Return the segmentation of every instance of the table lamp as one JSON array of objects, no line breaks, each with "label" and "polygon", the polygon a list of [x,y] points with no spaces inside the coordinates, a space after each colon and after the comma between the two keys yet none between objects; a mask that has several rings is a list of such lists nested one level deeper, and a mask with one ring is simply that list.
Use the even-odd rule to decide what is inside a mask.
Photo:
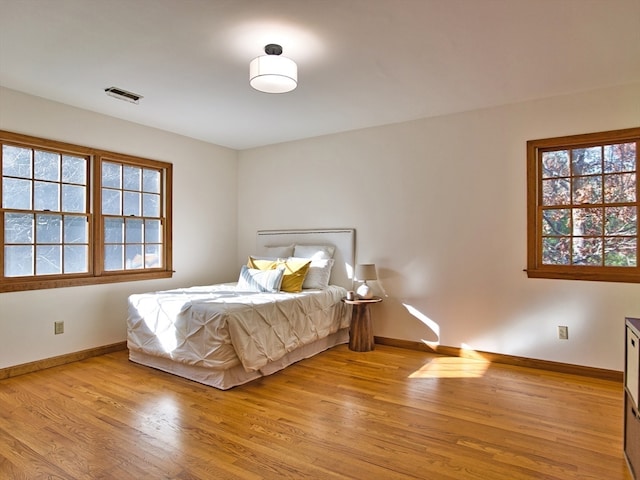
[{"label": "table lamp", "polygon": [[360,298],[366,299],[370,299],[373,297],[373,293],[368,284],[367,283],[368,280],[376,280],[377,276],[375,264],[357,264],[355,270],[355,279],[364,282],[358,288],[356,292]]}]

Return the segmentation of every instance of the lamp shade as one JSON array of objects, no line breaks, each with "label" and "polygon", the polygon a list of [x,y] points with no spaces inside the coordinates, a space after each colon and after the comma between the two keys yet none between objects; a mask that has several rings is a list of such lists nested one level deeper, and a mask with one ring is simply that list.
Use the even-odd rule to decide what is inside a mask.
[{"label": "lamp shade", "polygon": [[254,59],[250,62],[250,85],[256,90],[267,93],[285,93],[294,90],[297,86],[297,64],[291,59],[281,56],[282,48],[277,45],[267,45],[265,48],[266,55],[261,56]]},{"label": "lamp shade", "polygon": [[376,267],[375,264],[357,264],[355,270],[355,278],[360,281],[375,280],[377,279]]}]

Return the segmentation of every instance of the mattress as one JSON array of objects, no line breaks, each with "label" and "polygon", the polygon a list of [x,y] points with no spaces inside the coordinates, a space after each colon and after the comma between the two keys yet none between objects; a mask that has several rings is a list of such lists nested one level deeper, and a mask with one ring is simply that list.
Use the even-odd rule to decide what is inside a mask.
[{"label": "mattress", "polygon": [[[336,341],[343,341],[350,322],[351,309],[340,300],[346,295],[346,288],[333,285],[321,290],[305,290],[300,293],[249,293],[237,291],[235,282],[134,295],[129,296],[128,335],[127,340],[131,360],[156,359],[157,365],[167,365],[163,369],[169,371],[192,367],[199,372],[232,371],[246,373],[247,378],[252,378],[270,370],[270,366],[284,364],[290,359],[300,357],[292,352],[314,344],[331,346]],[[180,368],[168,368],[169,364],[180,364]],[[321,341],[328,338],[333,339],[329,343]],[[316,351],[312,347],[305,350]]]}]

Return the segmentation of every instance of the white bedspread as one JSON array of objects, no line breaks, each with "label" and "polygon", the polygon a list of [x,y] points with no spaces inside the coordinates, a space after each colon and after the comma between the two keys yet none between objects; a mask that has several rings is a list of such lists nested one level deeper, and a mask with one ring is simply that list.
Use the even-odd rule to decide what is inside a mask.
[{"label": "white bedspread", "polygon": [[234,283],[217,285],[196,287],[144,294],[130,295],[129,300],[128,335],[128,348],[151,355],[168,358],[185,364],[223,370],[241,363],[246,371],[255,371],[301,346],[306,345],[348,326],[350,322],[350,310],[340,299],[347,293],[343,287],[331,286],[323,290],[309,290],[298,294],[284,293],[271,294],[236,292]]}]

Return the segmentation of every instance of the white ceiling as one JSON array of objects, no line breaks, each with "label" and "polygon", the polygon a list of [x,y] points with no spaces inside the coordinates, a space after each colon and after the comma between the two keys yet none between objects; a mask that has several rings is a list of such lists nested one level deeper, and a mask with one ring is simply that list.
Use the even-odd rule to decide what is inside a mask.
[{"label": "white ceiling", "polygon": [[[242,149],[332,133],[640,81],[640,0],[0,0],[0,85],[23,92],[236,149]],[[286,56],[299,63],[299,86],[292,93],[273,95],[256,92],[248,84],[249,60],[262,54],[266,43],[281,43]],[[106,96],[103,90],[112,85],[144,96],[138,106]]]}]

